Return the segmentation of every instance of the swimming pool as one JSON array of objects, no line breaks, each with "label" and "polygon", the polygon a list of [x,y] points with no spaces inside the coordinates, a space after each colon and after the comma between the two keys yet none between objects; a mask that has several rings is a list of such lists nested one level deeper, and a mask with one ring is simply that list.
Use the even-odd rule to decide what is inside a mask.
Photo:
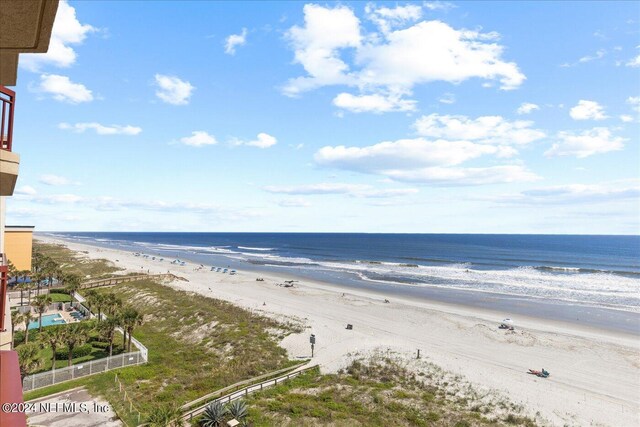
[{"label": "swimming pool", "polygon": [[[65,324],[66,322],[60,314],[53,314],[49,315],[42,315],[42,327],[60,324]],[[28,328],[31,329],[36,329],[40,326],[36,316],[36,321],[30,322]]]}]

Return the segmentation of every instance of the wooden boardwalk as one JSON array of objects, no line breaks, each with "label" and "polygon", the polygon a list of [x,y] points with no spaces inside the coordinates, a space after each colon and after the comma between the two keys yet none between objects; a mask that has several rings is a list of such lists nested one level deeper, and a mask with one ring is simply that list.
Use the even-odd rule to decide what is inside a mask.
[{"label": "wooden boardwalk", "polygon": [[[198,406],[184,413],[181,418],[186,421],[190,422],[196,417],[202,414],[210,403],[217,401],[224,403],[228,403],[232,401],[249,395],[293,378],[318,367],[318,365],[303,368],[306,363],[295,367],[291,367],[247,380],[235,384],[224,388],[187,404],[182,406],[182,410],[193,406],[195,402],[199,402]],[[287,373],[278,376],[264,381],[259,380],[268,377],[283,371]],[[245,384],[251,384],[242,388],[238,388]],[[212,397],[219,396],[216,398]]]}]

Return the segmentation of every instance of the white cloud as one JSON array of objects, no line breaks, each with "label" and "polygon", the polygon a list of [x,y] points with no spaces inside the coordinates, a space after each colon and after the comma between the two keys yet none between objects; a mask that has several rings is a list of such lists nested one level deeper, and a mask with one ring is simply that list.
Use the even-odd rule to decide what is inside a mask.
[{"label": "white cloud", "polygon": [[[415,7],[401,6],[392,9],[368,7],[368,18],[384,21],[383,32],[364,35],[359,20],[352,9],[345,6],[330,7],[308,4],[304,6],[304,26],[293,26],[286,34],[295,52],[295,62],[303,66],[308,75],[288,80],[283,90],[286,95],[295,96],[307,91],[328,85],[344,85],[358,88],[360,93],[349,98],[341,94],[342,100],[350,105],[358,102],[357,111],[397,111],[397,107],[370,108],[362,107],[361,103],[378,103],[385,98],[413,102],[401,98],[411,94],[415,85],[438,81],[457,83],[473,78],[501,81],[501,89],[509,90],[520,86],[525,79],[515,63],[502,61],[503,47],[496,43],[497,34],[461,29],[457,30],[440,21],[423,21],[411,24],[420,17]],[[354,69],[350,66],[343,56],[353,58]],[[378,98],[362,98],[377,94]],[[404,28],[391,29],[397,25]]]},{"label": "white cloud", "polygon": [[625,65],[631,67],[640,67],[640,55],[638,55],[627,62]]},{"label": "white cloud", "polygon": [[21,54],[19,62],[21,66],[28,70],[36,72],[46,65],[51,65],[64,68],[71,66],[76,61],[77,55],[73,48],[69,45],[77,45],[82,43],[88,34],[98,30],[94,27],[87,24],[81,24],[77,19],[75,9],[65,1],[61,1],[59,4],[52,30],[48,51],[46,53],[30,54]]},{"label": "white cloud", "polygon": [[166,103],[174,105],[187,105],[195,87],[191,85],[188,81],[184,81],[177,77],[165,75],[157,74],[155,76],[155,82],[158,88],[156,91],[156,96]]},{"label": "white cloud", "polygon": [[481,168],[454,168],[434,167],[411,170],[406,170],[400,169],[387,171],[386,175],[396,181],[450,186],[471,185],[483,185],[503,183],[535,181],[541,179],[536,174],[519,165],[505,165],[503,166],[497,166]]},{"label": "white cloud", "polygon": [[456,98],[454,94],[450,93],[445,93],[440,97],[438,101],[441,103],[448,104],[453,104],[456,102]]},{"label": "white cloud", "polygon": [[454,140],[476,141],[484,144],[517,145],[527,144],[545,137],[545,133],[539,130],[531,128],[534,122],[521,120],[509,121],[500,116],[482,116],[475,119],[460,115],[441,115],[434,113],[420,118],[414,123],[414,127],[419,135],[430,137]]},{"label": "white cloud", "polygon": [[369,3],[364,9],[368,19],[375,23],[383,33],[388,33],[392,28],[419,20],[422,15],[422,8],[417,5],[413,5],[397,6],[393,8],[381,7],[376,7]]},{"label": "white cloud", "polygon": [[214,136],[210,135],[205,131],[193,131],[191,136],[181,138],[180,142],[186,145],[198,147],[209,145],[214,145],[218,143]]},{"label": "white cloud", "polygon": [[277,144],[277,139],[269,134],[263,133],[259,133],[255,140],[245,141],[235,138],[231,140],[231,145],[241,146],[239,145],[251,146],[264,149],[264,148],[268,148],[273,146]]},{"label": "white cloud", "polygon": [[294,96],[304,91],[327,85],[351,83],[355,81],[345,73],[348,69],[348,65],[339,58],[337,49],[358,47],[361,43],[360,24],[358,19],[350,8],[343,6],[330,9],[318,5],[308,4],[304,6],[305,27],[294,26],[287,32],[287,36],[295,50],[295,62],[301,64],[310,76],[289,80],[288,85],[284,88],[285,94]]},{"label": "white cloud", "polygon": [[587,55],[583,57],[582,57],[577,61],[580,63],[584,63],[603,58],[607,52],[603,49],[599,49],[594,55]]},{"label": "white cloud", "polygon": [[583,131],[580,133],[566,132],[559,132],[557,138],[560,141],[556,143],[544,154],[549,157],[556,156],[575,156],[579,158],[584,158],[596,154],[619,150],[623,149],[625,138],[613,136],[610,130],[604,127],[597,127],[592,129]]},{"label": "white cloud", "polygon": [[334,98],[333,102],[335,106],[357,113],[364,112],[382,113],[396,111],[415,111],[417,101],[402,99],[395,95],[386,96],[381,94],[363,95],[354,95],[347,93],[341,93]]},{"label": "white cloud", "polygon": [[633,122],[634,120],[633,116],[627,115],[620,115],[620,120],[626,123]]},{"label": "white cloud", "polygon": [[57,101],[75,104],[92,101],[94,98],[91,90],[87,89],[84,85],[73,82],[66,76],[51,74],[44,74],[40,76],[40,82],[36,89],[37,92],[49,94]]},{"label": "white cloud", "polygon": [[518,115],[522,115],[529,114],[535,110],[539,110],[541,108],[537,105],[532,103],[522,103],[518,108],[516,112]]},{"label": "white cloud", "polygon": [[27,185],[23,185],[15,190],[15,194],[19,195],[23,195],[32,196],[38,193],[37,192],[33,187]]},{"label": "white cloud", "polygon": [[631,97],[627,98],[626,103],[630,105],[631,105],[633,110],[640,113],[640,96],[636,96],[638,97]]},{"label": "white cloud", "polygon": [[271,193],[295,195],[308,195],[331,194],[346,194],[361,191],[370,188],[366,185],[335,183],[321,183],[316,184],[293,186],[268,186],[264,187],[264,190]]},{"label": "white cloud", "polygon": [[374,145],[364,147],[326,146],[317,151],[314,157],[315,161],[320,165],[364,172],[385,174],[386,171],[394,169],[412,169],[430,166],[450,166],[459,164],[486,154],[494,154],[498,153],[498,148],[490,145],[477,144],[467,141],[448,141],[442,140],[430,141],[422,138],[380,142]]},{"label": "white cloud", "polygon": [[128,125],[113,125],[107,126],[93,122],[88,123],[75,123],[77,124],[59,123],[58,128],[65,130],[70,130],[77,133],[84,133],[87,129],[92,129],[99,135],[116,135],[120,134],[125,135],[137,135],[143,130],[139,127]]},{"label": "white cloud", "polygon": [[47,195],[33,196],[28,199],[31,201],[37,203],[49,204],[70,203],[70,204],[77,203],[84,200],[84,198],[80,196],[73,194],[56,194],[52,195]]},{"label": "white cloud", "polygon": [[72,183],[69,179],[61,176],[50,174],[44,174],[46,175],[41,175],[39,181],[40,182],[47,185],[53,186],[57,186],[68,185]]},{"label": "white cloud", "polygon": [[228,36],[225,40],[225,53],[231,55],[235,55],[236,47],[246,45],[247,28],[243,28],[240,34],[233,34]]},{"label": "white cloud", "polygon": [[319,183],[315,184],[294,186],[269,186],[262,188],[268,192],[277,194],[300,195],[314,195],[345,194],[353,197],[368,198],[391,198],[404,196],[417,193],[417,189],[410,188],[392,189],[378,189],[369,185],[361,184],[331,183]]},{"label": "white cloud", "polygon": [[570,116],[575,120],[603,120],[609,117],[605,114],[604,109],[598,102],[594,101],[584,100],[580,100],[577,105],[571,108],[570,112]]},{"label": "white cloud", "polygon": [[303,199],[299,198],[294,198],[296,199],[285,199],[278,202],[278,205],[282,207],[310,207],[311,203]]},{"label": "white cloud", "polygon": [[428,9],[432,11],[438,10],[442,10],[446,11],[458,7],[454,4],[449,2],[443,1],[437,1],[433,2],[423,2],[423,6]]},{"label": "white cloud", "polygon": [[518,193],[504,195],[494,198],[493,201],[501,202],[538,205],[543,204],[572,204],[595,203],[608,203],[617,200],[623,200],[628,199],[637,200],[640,196],[640,183],[636,180],[627,180],[627,181],[596,184],[574,184],[536,188]]}]

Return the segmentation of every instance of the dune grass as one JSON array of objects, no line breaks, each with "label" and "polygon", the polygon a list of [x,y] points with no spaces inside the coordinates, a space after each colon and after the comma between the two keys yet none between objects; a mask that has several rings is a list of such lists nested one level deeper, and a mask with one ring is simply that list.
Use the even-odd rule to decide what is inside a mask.
[{"label": "dune grass", "polygon": [[90,259],[86,257],[81,253],[73,251],[62,245],[44,243],[34,239],[33,246],[34,253],[39,252],[44,255],[49,257],[59,264],[63,272],[77,274],[84,278],[99,278],[109,276],[116,272],[122,270],[105,259]]},{"label": "dune grass", "polygon": [[445,378],[444,373],[435,367],[415,373],[393,357],[384,356],[363,360],[356,360],[345,370],[333,375],[321,375],[316,371],[310,371],[292,380],[249,397],[247,401],[249,412],[248,420],[252,426],[319,426],[323,425],[342,426],[500,426],[517,425],[531,427],[537,426],[536,421],[520,414],[522,408],[496,396],[489,399],[480,396],[472,389],[460,383],[452,388]]}]

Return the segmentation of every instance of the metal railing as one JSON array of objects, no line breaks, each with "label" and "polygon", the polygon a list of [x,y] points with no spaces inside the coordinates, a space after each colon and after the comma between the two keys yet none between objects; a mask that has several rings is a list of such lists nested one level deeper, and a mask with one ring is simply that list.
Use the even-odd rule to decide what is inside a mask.
[{"label": "metal railing", "polygon": [[26,376],[23,382],[23,392],[27,392],[33,390],[76,379],[91,375],[102,373],[114,369],[142,364],[147,362],[140,350],[135,352],[125,353],[104,358],[80,363],[72,366]]},{"label": "metal railing", "polygon": [[4,331],[10,325],[4,325],[5,321],[5,311],[9,310],[8,301],[7,296],[6,298],[8,283],[8,266],[6,260],[6,256],[2,253],[0,253],[0,331]]},{"label": "metal railing", "polygon": [[[100,359],[89,361],[63,368],[26,376],[23,382],[23,392],[25,392],[90,375],[101,373],[114,369],[148,363],[148,349],[138,340],[131,336],[131,341],[138,349],[138,351],[125,353]],[[85,312],[88,317],[97,317],[88,309],[78,302],[76,306],[77,310]],[[114,329],[124,335],[124,331],[120,326]],[[102,319],[107,319],[106,315],[102,314]]]},{"label": "metal railing", "polygon": [[318,365],[313,365],[313,366],[301,369],[295,370],[287,374],[245,387],[222,396],[183,414],[180,419],[191,421],[196,417],[203,413],[208,405],[216,401],[223,403],[229,403],[234,400],[248,396],[249,394],[261,391],[266,388],[273,386],[298,376],[303,373],[307,372],[318,367]]},{"label": "metal railing", "polygon": [[0,86],[0,99],[1,105],[0,128],[0,149],[12,151],[13,121],[14,117],[15,97],[15,92],[9,89],[4,86]]}]

